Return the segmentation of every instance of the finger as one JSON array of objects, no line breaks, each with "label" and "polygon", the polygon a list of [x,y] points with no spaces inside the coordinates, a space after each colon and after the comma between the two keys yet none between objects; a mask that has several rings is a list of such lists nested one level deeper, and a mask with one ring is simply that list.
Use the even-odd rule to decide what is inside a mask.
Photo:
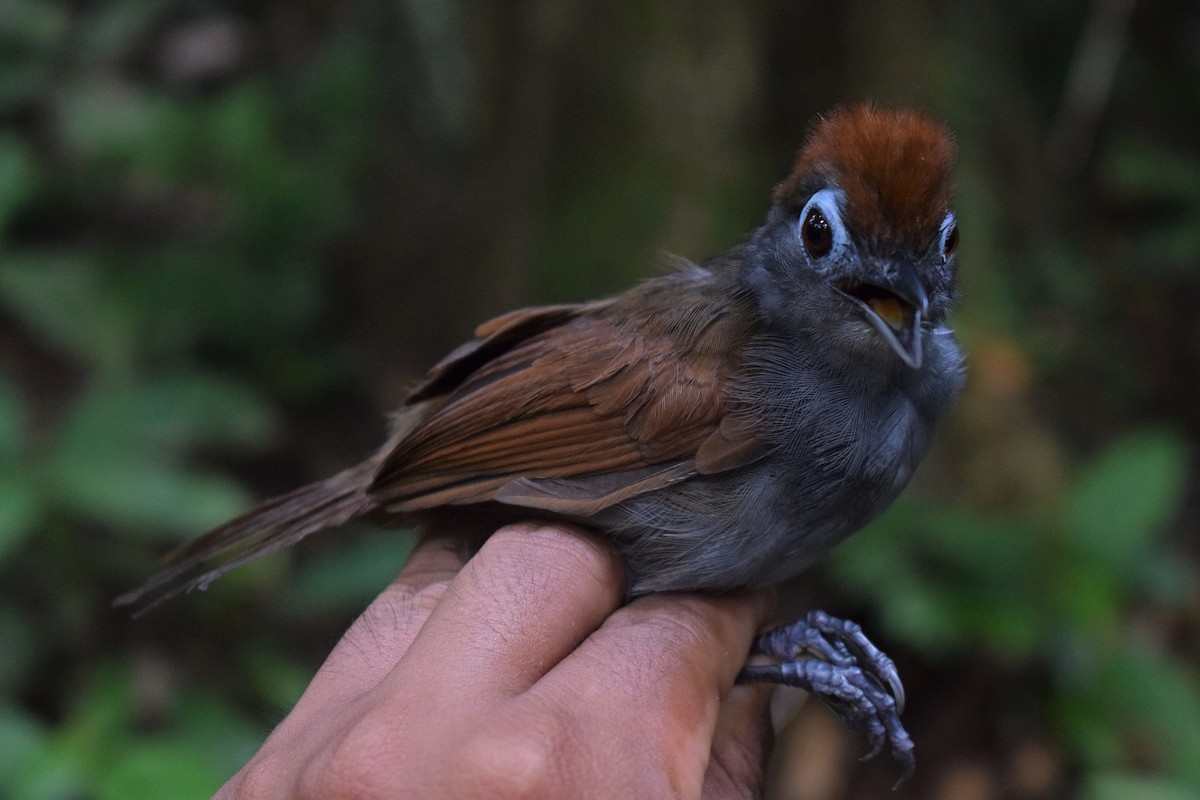
[{"label": "finger", "polygon": [[354,713],[346,710],[353,700],[373,689],[394,667],[409,647],[450,581],[463,565],[466,556],[451,539],[426,536],[415,547],[397,578],[360,615],[343,636],[319,669],[295,707],[272,734],[275,743],[292,739],[295,732],[307,730],[318,719],[328,725],[333,713]]},{"label": "finger", "polygon": [[756,797],[761,796],[768,759],[773,741],[773,728],[770,716],[770,705],[774,684],[744,684],[733,686],[722,702],[718,714],[711,750],[711,757],[705,777],[703,795],[705,799]]},{"label": "finger", "polygon": [[[262,788],[261,796],[296,796],[294,784],[300,774],[297,765],[307,763],[330,742],[336,741],[364,714],[364,705],[370,706],[370,691],[391,671],[412,642],[449,583],[466,561],[466,551],[451,537],[425,536],[416,545],[396,579],[365,609],[339,641],[305,691],[298,704],[272,733],[256,757],[224,786],[217,797],[258,796]],[[248,779],[260,787],[248,792],[244,785]]]},{"label": "finger", "polygon": [[444,538],[425,538],[418,543],[398,576],[359,616],[339,641],[314,679],[313,686],[318,687],[326,681],[335,681],[343,693],[353,693],[377,684],[407,650],[449,583],[465,562],[465,556],[451,539]]},{"label": "finger", "polygon": [[656,763],[667,772],[669,782],[685,796],[697,795],[709,759],[721,698],[728,693],[750,649],[750,642],[770,613],[771,601],[765,592],[716,597],[696,595],[653,595],[641,598],[610,616],[603,626],[527,693],[548,703],[565,703],[569,697],[586,696],[592,718],[583,722],[589,729],[614,731],[630,749],[625,757]]},{"label": "finger", "polygon": [[496,532],[450,583],[442,599],[414,641],[404,660],[386,680],[404,683],[421,676],[423,693],[434,702],[465,704],[482,694],[513,695],[525,690],[587,637],[621,603],[624,594],[622,570],[616,555],[597,540],[569,526],[530,523],[510,526]]}]

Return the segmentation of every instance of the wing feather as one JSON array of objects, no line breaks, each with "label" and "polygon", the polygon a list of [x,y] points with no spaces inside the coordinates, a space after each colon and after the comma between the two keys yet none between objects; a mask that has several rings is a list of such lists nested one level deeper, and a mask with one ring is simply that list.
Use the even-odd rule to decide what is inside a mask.
[{"label": "wing feather", "polygon": [[[639,493],[653,490],[698,473],[734,468],[762,456],[762,448],[749,426],[723,423],[733,416],[727,392],[733,313],[728,304],[705,307],[713,317],[700,323],[671,319],[678,310],[649,308],[662,318],[630,320],[616,315],[610,302],[517,311],[479,327],[476,339],[459,348],[431,372],[429,381],[411,397],[433,407],[417,426],[390,446],[367,493],[393,513],[445,505],[492,501],[582,516]],[[678,329],[685,323],[693,335],[681,342]]]}]

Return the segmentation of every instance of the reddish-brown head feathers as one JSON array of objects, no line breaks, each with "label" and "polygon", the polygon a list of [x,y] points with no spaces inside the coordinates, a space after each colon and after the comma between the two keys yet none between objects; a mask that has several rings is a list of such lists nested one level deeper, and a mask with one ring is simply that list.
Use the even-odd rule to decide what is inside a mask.
[{"label": "reddish-brown head feathers", "polygon": [[803,150],[791,175],[775,189],[774,202],[797,212],[817,189],[834,186],[846,193],[846,223],[858,236],[881,243],[890,242],[917,249],[927,245],[931,230],[936,232],[950,205],[949,173],[954,154],[953,141],[944,126],[915,111],[883,109],[862,105],[838,110],[820,120]]}]

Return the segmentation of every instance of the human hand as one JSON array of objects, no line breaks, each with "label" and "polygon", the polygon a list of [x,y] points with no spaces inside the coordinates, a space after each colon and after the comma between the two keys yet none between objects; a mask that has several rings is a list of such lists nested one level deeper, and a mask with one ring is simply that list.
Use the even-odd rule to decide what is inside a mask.
[{"label": "human hand", "polygon": [[217,794],[218,800],[281,798],[572,798],[751,797],[760,794],[771,734],[767,713],[771,686],[733,684],[770,607],[765,592],[718,597],[680,594],[644,596],[623,607],[621,564],[609,549],[582,532],[561,525],[521,524],[500,529],[469,562],[444,538],[421,542],[396,580],[350,627],[293,709],[250,762]]}]

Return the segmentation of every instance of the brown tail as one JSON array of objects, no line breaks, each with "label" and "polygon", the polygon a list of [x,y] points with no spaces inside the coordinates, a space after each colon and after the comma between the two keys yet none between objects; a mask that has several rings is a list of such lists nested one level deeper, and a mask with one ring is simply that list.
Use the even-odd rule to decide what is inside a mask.
[{"label": "brown tail", "polygon": [[[182,546],[167,557],[167,565],[139,587],[116,597],[115,606],[139,605],[139,615],[162,602],[184,592],[205,588],[224,573],[256,558],[292,544],[317,531],[343,524],[367,510],[370,504],[365,491],[376,466],[370,459],[326,480],[303,487],[265,502],[239,517]],[[206,570],[196,574],[212,559],[219,559]]]}]

